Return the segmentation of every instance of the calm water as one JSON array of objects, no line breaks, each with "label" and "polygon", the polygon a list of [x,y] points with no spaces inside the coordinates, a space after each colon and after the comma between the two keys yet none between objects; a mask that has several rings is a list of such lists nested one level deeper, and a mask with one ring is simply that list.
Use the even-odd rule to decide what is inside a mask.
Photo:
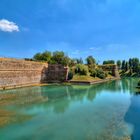
[{"label": "calm water", "polygon": [[74,85],[72,86],[49,86],[39,87],[25,88],[0,92],[0,140],[131,140],[140,140],[140,97],[135,91],[136,84],[138,79],[134,79],[124,79],[119,81],[115,81],[97,85],[89,86],[85,85],[79,86]]}]

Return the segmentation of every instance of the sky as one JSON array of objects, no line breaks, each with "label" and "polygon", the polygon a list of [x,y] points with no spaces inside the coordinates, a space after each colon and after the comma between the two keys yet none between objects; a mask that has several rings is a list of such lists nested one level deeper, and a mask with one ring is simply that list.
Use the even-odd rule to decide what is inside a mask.
[{"label": "sky", "polygon": [[0,57],[29,58],[33,56],[36,52],[42,52],[46,50],[53,51],[59,50],[64,52],[71,57],[76,58],[82,57],[84,59],[89,55],[91,55],[99,61],[111,59],[117,60],[119,59],[123,60],[132,57],[136,57],[140,58],[140,0],[0,0]]}]

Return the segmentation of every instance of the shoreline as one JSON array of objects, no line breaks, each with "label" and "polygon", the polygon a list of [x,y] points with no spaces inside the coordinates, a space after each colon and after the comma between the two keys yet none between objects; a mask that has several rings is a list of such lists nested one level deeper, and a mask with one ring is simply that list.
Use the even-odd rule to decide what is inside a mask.
[{"label": "shoreline", "polygon": [[84,81],[80,80],[71,80],[70,83],[73,84],[81,85],[82,83],[83,85],[86,84],[91,85],[103,83],[116,80],[120,80],[122,78],[118,78],[116,77],[114,78],[104,79],[100,80],[90,81],[86,81],[82,80]]},{"label": "shoreline", "polygon": [[111,78],[107,79],[100,80],[90,81],[83,81],[85,80],[81,81],[79,80],[75,80],[59,83],[37,83],[22,85],[12,85],[10,86],[0,87],[0,91],[10,90],[15,89],[21,88],[32,87],[42,86],[55,85],[74,85],[72,84],[79,85],[92,85],[99,84],[107,82],[116,80],[120,80],[122,78]]}]

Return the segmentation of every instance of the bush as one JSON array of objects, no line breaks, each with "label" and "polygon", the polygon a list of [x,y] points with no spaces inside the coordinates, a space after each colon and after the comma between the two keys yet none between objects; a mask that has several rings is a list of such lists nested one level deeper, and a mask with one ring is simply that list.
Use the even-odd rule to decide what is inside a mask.
[{"label": "bush", "polygon": [[81,75],[87,75],[88,73],[88,67],[85,65],[81,64],[77,64],[75,69],[75,73],[77,73]]},{"label": "bush", "polygon": [[98,78],[105,79],[107,77],[107,73],[102,70],[104,69],[99,68],[97,69],[96,70],[96,75]]},{"label": "bush", "polygon": [[91,72],[90,76],[95,77],[97,76],[97,72],[95,69],[90,71]]}]

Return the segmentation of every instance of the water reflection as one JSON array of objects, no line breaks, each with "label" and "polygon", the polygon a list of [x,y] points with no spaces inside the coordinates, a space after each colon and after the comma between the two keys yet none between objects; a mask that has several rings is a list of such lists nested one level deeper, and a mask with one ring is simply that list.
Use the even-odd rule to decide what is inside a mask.
[{"label": "water reflection", "polygon": [[[123,93],[129,91],[130,95],[134,93],[134,88],[136,84],[136,79],[130,78],[132,79],[126,79],[128,78],[125,79],[111,82],[95,85],[90,86],[86,85],[78,86],[80,85],[64,86],[55,86],[41,87],[25,88],[13,90],[9,90],[0,92],[0,106],[3,108],[8,107],[12,108],[12,106],[17,106],[17,108],[22,108],[20,107],[28,106],[28,108],[35,106],[42,103],[44,105],[43,103],[46,102],[45,106],[52,106],[54,112],[61,113],[65,112],[69,106],[73,101],[81,101],[81,102],[85,99],[86,99],[92,102],[96,97],[97,93],[99,96],[101,92],[102,94],[102,91],[111,92],[114,94],[115,92],[118,93],[118,92]],[[58,100],[62,100],[65,99],[63,102],[58,105],[51,102],[57,102]]]},{"label": "water reflection", "polygon": [[[132,123],[130,119],[124,121],[124,117],[126,113],[131,114],[129,111],[132,105],[130,101],[130,97],[134,94],[137,79],[125,79],[91,86],[85,85],[80,86],[75,85],[67,86],[53,86],[36,87],[11,90],[0,92],[0,110],[4,111],[9,115],[5,115],[4,118],[0,117],[0,122],[4,122],[2,121],[8,119],[8,124],[12,127],[10,128],[5,123],[5,128],[0,130],[0,135],[2,134],[5,139],[9,138],[5,133],[10,129],[11,134],[13,135],[13,139],[22,139],[26,134],[27,139],[43,139],[44,137],[48,139],[57,140],[65,138],[70,140],[73,139],[88,139],[99,140],[103,139],[112,140],[110,139],[117,140],[130,139],[130,134],[132,134],[132,127],[127,123]],[[9,124],[13,122],[7,118],[11,118],[12,114],[16,120],[17,126]],[[13,134],[13,130],[18,130],[18,127],[20,132],[19,136]],[[20,120],[24,120],[24,131],[20,125]],[[0,114],[4,114],[2,111]]]},{"label": "water reflection", "polygon": [[134,130],[132,136],[131,135],[132,140],[139,140],[140,138],[140,95],[136,93],[136,95],[132,96],[131,99],[131,104],[125,116],[125,121],[131,124],[134,128]]}]

